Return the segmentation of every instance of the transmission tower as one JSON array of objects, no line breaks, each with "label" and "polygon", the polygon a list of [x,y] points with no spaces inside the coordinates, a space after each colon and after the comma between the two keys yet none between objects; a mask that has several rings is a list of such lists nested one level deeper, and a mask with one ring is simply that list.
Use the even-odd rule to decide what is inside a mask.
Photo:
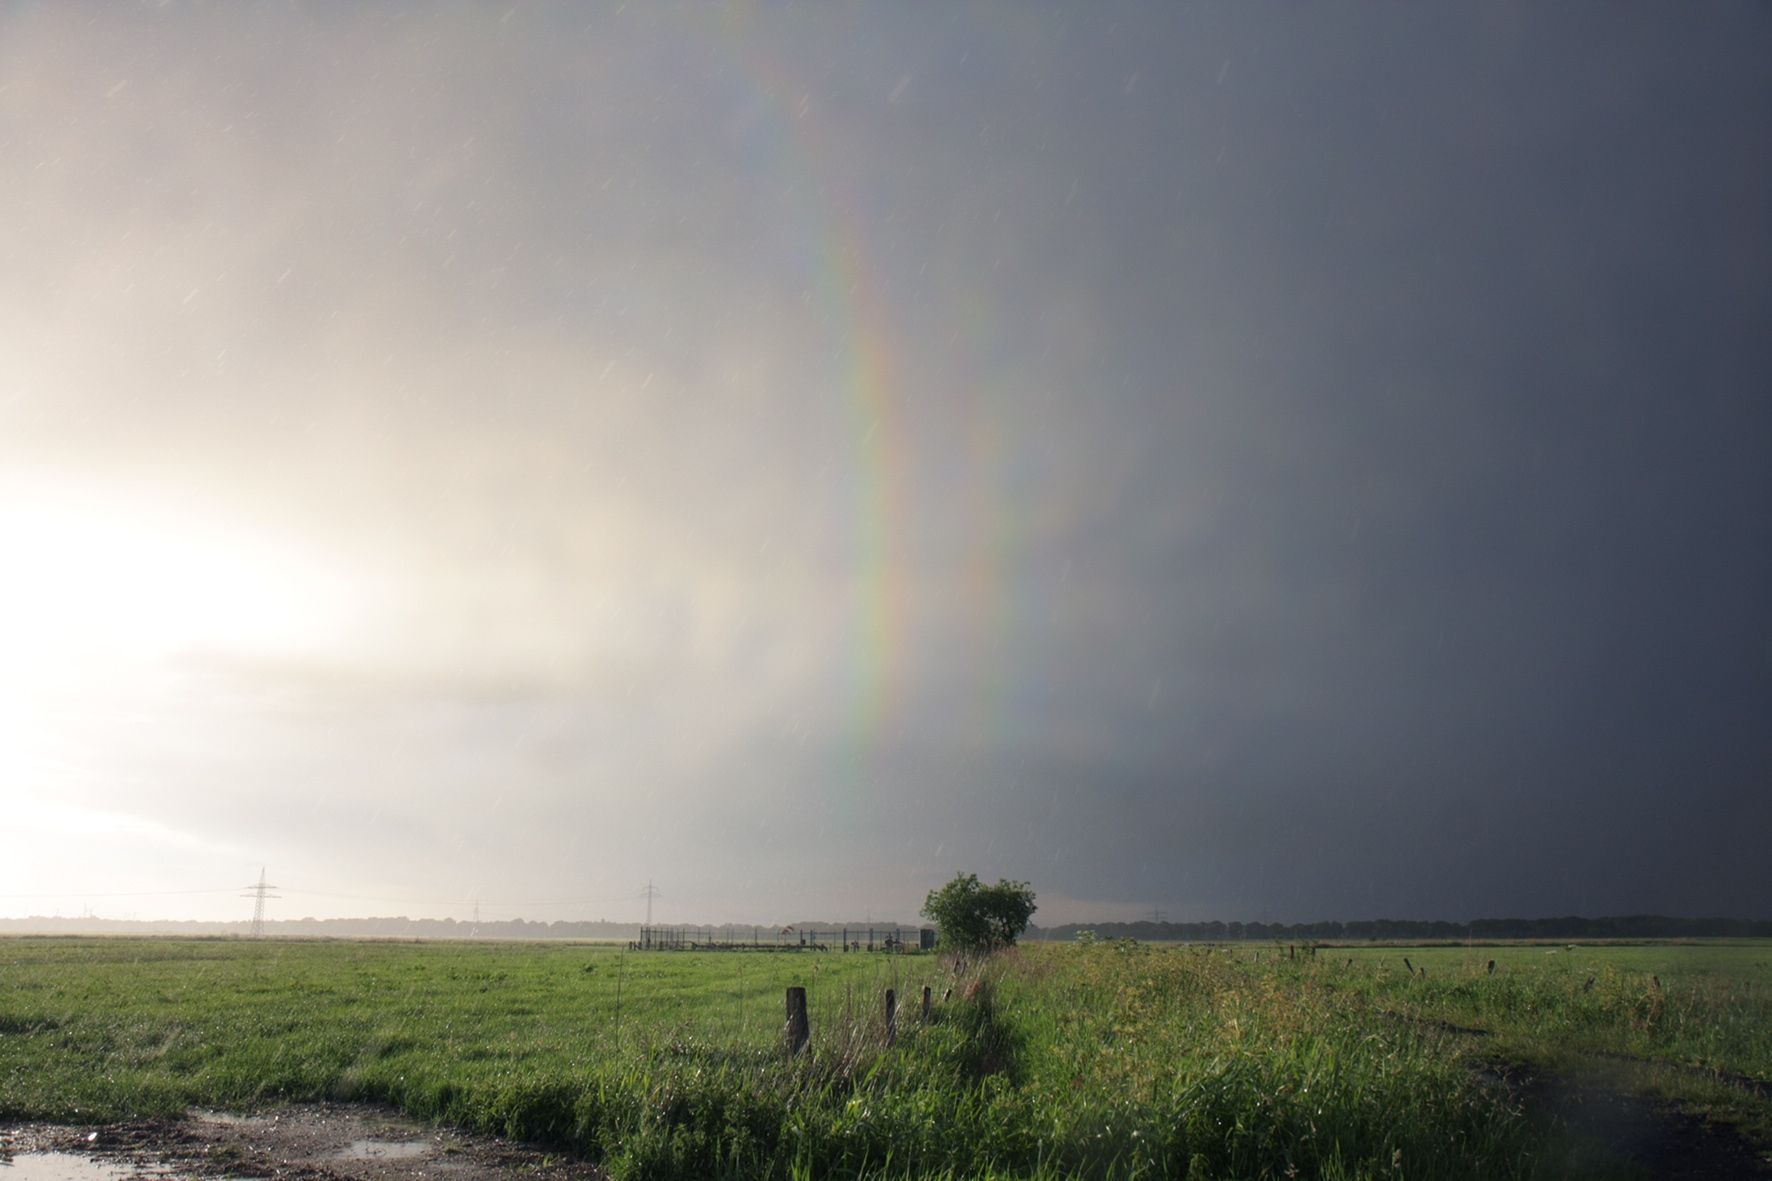
[{"label": "transmission tower", "polygon": [[255,901],[251,932],[251,937],[256,939],[262,937],[263,929],[265,903],[267,899],[277,899],[281,896],[270,892],[279,887],[267,884],[263,866],[257,884],[246,887],[242,897],[252,897]]},{"label": "transmission tower", "polygon": [[645,926],[649,930],[652,926],[652,912],[653,902],[661,893],[650,879],[641,893],[647,904]]}]

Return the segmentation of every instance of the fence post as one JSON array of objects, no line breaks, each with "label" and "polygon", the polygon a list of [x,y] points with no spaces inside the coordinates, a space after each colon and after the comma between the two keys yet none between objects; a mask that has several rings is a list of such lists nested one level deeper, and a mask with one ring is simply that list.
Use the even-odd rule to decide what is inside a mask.
[{"label": "fence post", "polygon": [[931,986],[925,985],[922,990],[922,998],[921,1011],[923,1018],[927,1019],[930,1015],[932,1006],[932,991]]},{"label": "fence post", "polygon": [[895,990],[889,988],[885,992],[885,1017],[886,1043],[889,1047],[894,1043],[896,1034],[896,1005]]},{"label": "fence post", "polygon": [[787,1050],[790,1057],[796,1056],[804,1050],[809,1041],[810,1029],[806,990],[801,986],[791,986],[786,989],[786,1017],[785,1038]]}]

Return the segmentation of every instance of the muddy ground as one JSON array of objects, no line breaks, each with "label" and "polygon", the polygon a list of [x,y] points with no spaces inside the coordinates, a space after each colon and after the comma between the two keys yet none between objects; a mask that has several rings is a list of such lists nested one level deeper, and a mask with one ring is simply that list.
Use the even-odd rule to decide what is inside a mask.
[{"label": "muddy ground", "polygon": [[8,1181],[121,1181],[138,1178],[159,1181],[246,1179],[269,1181],[404,1181],[415,1178],[480,1181],[516,1176],[546,1181],[589,1181],[605,1176],[594,1166],[533,1147],[484,1136],[428,1127],[389,1111],[361,1106],[328,1104],[293,1107],[251,1117],[198,1112],[185,1119],[131,1122],[92,1127],[30,1125],[0,1129],[0,1177]]},{"label": "muddy ground", "polygon": [[[131,1122],[92,1127],[29,1125],[0,1129],[0,1181],[403,1181],[420,1178],[479,1181],[517,1176],[545,1181],[598,1181],[605,1176],[595,1166],[532,1146],[420,1124],[390,1111],[353,1105],[305,1105],[252,1116],[196,1112],[185,1119]],[[1549,1109],[1591,1147],[1565,1163],[1571,1173],[1585,1172],[1605,1158],[1635,1166],[1643,1177],[1679,1181],[1769,1181],[1772,1169],[1752,1146],[1732,1131],[1641,1098],[1565,1081],[1514,1077],[1506,1083],[1522,1092],[1531,1105]]]}]

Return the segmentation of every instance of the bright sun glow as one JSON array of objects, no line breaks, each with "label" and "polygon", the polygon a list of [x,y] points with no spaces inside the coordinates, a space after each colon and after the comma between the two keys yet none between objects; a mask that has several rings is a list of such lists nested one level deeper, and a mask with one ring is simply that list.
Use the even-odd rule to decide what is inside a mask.
[{"label": "bright sun glow", "polygon": [[252,531],[158,506],[123,499],[97,500],[13,484],[0,491],[0,792],[36,791],[46,782],[47,770],[68,758],[69,742],[55,737],[74,718],[102,715],[113,700],[155,698],[181,656],[212,656],[279,659],[315,656],[341,642],[352,605],[346,584]]},{"label": "bright sun glow", "polygon": [[340,595],[317,572],[245,531],[228,532],[210,523],[126,504],[38,500],[0,505],[0,555],[4,555],[5,578],[0,578],[0,642],[7,656],[0,683],[17,693],[83,681],[96,674],[188,653],[292,654],[324,642],[340,623]]}]

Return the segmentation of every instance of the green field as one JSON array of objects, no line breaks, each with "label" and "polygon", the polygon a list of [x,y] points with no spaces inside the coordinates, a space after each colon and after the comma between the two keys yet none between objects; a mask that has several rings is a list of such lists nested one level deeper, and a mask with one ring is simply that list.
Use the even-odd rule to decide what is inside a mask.
[{"label": "green field", "polygon": [[[606,945],[12,939],[0,942],[0,1119],[82,1123],[323,1099],[383,1102],[425,1119],[542,1142],[602,1161],[615,1177],[1070,1177],[1538,1177],[1631,1175],[1542,1098],[1551,1079],[1647,1095],[1737,1127],[1764,1146],[1772,1129],[1772,1072],[1772,944],[1325,948],[1036,945],[959,969],[932,955],[631,953]],[[814,1028],[811,1055],[790,1062],[780,1048],[784,989],[805,985]],[[896,1044],[885,1044],[882,997],[888,987],[902,999]],[[927,1021],[918,1010],[924,984],[937,1000]]]}]

